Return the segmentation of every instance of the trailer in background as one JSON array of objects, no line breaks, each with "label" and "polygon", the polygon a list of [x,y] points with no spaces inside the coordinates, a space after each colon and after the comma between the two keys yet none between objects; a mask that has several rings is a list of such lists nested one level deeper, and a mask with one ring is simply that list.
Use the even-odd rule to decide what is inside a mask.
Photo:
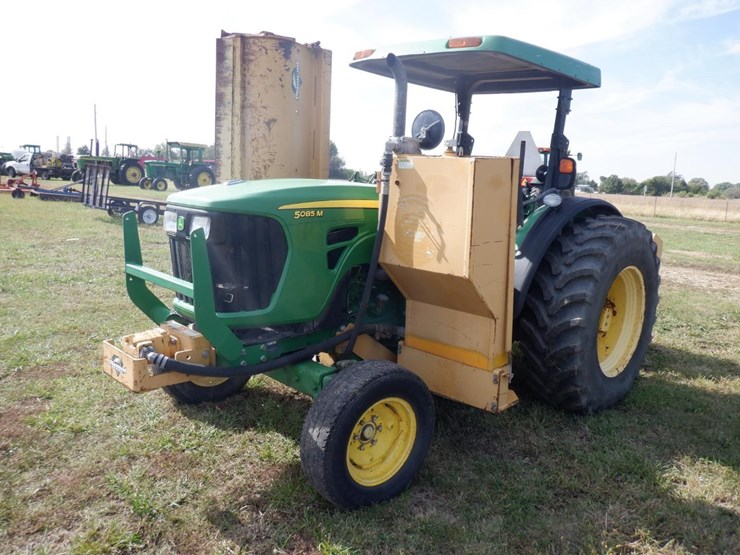
[{"label": "trailer in background", "polygon": [[110,216],[120,216],[127,212],[134,211],[137,215],[139,222],[150,225],[154,225],[159,221],[159,217],[164,214],[166,203],[152,200],[113,196],[109,195],[111,166],[102,164],[88,164],[85,169],[85,173],[83,181],[82,200],[83,204],[88,207],[106,210]]}]

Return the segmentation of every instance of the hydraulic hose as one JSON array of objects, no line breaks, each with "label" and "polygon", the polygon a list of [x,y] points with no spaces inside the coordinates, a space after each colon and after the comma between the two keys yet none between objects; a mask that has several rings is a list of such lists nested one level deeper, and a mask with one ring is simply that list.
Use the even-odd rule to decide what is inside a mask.
[{"label": "hydraulic hose", "polygon": [[395,96],[393,130],[393,135],[390,141],[386,142],[384,153],[381,161],[382,167],[381,186],[379,198],[379,211],[377,231],[362,296],[348,344],[344,352],[344,356],[350,356],[353,351],[358,336],[360,335],[369,302],[373,284],[378,267],[388,209],[389,185],[392,167],[393,149],[396,139],[402,137],[405,132],[405,126],[408,80],[406,70],[398,57],[393,54],[388,54],[386,60],[395,82]]},{"label": "hydraulic hose", "polygon": [[[311,345],[305,348],[265,362],[250,366],[221,367],[217,366],[205,366],[176,360],[157,352],[150,348],[141,354],[151,364],[164,372],[178,372],[184,374],[211,377],[249,377],[268,372],[287,365],[303,361],[315,355],[349,339],[355,328],[353,328],[317,344]],[[404,333],[399,329],[392,326],[374,325],[364,326],[359,333],[381,332],[398,333]]]}]

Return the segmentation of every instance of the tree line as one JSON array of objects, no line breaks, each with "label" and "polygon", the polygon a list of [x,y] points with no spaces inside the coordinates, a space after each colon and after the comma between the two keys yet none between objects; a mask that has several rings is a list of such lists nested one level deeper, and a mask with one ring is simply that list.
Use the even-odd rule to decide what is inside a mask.
[{"label": "tree line", "polygon": [[697,197],[735,199],[740,198],[740,183],[721,182],[711,187],[705,179],[700,177],[692,178],[687,181],[680,175],[671,173],[652,177],[640,182],[632,178],[619,176],[614,174],[607,176],[600,176],[599,183],[589,177],[587,172],[577,173],[576,183],[589,186],[601,193],[614,194],[654,196],[667,196],[672,194],[679,197]]}]

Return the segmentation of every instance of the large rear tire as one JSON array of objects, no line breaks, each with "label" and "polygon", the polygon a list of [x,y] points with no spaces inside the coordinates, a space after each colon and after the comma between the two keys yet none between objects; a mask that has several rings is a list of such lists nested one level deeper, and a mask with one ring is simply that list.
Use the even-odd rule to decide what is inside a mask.
[{"label": "large rear tire", "polygon": [[430,446],[434,423],[434,407],[430,391],[420,378],[406,369],[387,361],[361,361],[336,374],[315,400],[306,418],[301,435],[301,458],[303,471],[309,481],[327,500],[340,507],[352,509],[377,503],[390,499],[405,490],[419,471]]},{"label": "large rear tire", "polygon": [[119,173],[118,181],[123,185],[138,185],[144,174],[144,169],[139,163],[131,160],[128,160],[122,164]]},{"label": "large rear tire", "polygon": [[228,378],[218,378],[200,377],[187,382],[163,387],[165,392],[178,402],[186,404],[198,404],[206,402],[217,402],[223,400],[240,392],[244,388],[250,377]]},{"label": "large rear tire", "polygon": [[609,407],[625,398],[637,377],[651,339],[658,301],[659,261],[652,235],[641,223],[618,216],[600,216],[571,222],[554,241],[538,269],[517,323],[516,334],[525,363],[518,370],[514,385],[520,383],[536,395],[554,406],[575,412],[592,413]]},{"label": "large rear tire", "polygon": [[190,186],[194,188],[206,186],[213,184],[215,180],[214,172],[209,168],[204,166],[200,166],[193,169],[190,176]]}]

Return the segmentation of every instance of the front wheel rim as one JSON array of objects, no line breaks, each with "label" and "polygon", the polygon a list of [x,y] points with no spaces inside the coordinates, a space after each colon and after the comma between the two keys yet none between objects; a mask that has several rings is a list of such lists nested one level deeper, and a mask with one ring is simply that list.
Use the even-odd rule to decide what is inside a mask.
[{"label": "front wheel rim", "polygon": [[211,377],[192,377],[190,381],[194,384],[201,387],[214,387],[226,382],[229,378]]},{"label": "front wheel rim", "polygon": [[614,378],[623,372],[632,358],[639,342],[643,327],[646,302],[646,293],[643,276],[638,267],[630,266],[620,272],[611,285],[599,318],[597,338],[597,349],[598,359],[602,373],[609,378]]},{"label": "front wheel rim", "polygon": [[376,402],[359,418],[352,430],[347,448],[346,463],[351,478],[361,486],[372,487],[385,483],[398,473],[410,456],[417,433],[416,415],[412,407],[406,400],[396,397],[392,397]]}]

